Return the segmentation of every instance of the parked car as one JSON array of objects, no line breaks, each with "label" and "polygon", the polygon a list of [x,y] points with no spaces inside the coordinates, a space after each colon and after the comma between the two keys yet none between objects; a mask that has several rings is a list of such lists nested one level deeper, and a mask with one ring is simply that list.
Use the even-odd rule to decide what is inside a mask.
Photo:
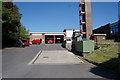
[{"label": "parked car", "polygon": [[13,42],[13,46],[16,47],[25,47],[25,42],[24,44],[21,40],[17,40]]},{"label": "parked car", "polygon": [[49,43],[53,43],[53,41],[51,40],[46,41]]},{"label": "parked car", "polygon": [[32,44],[40,44],[41,42],[41,40],[40,39],[36,39],[32,41],[31,40]]},{"label": "parked car", "polygon": [[30,44],[28,39],[19,39],[27,46],[31,45]]},{"label": "parked car", "polygon": [[29,44],[32,45],[32,42],[30,40]]}]

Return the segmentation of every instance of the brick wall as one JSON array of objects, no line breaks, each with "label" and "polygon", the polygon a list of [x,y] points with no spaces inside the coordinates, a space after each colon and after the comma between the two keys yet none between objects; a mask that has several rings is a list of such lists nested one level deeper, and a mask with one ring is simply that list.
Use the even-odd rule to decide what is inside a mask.
[{"label": "brick wall", "polygon": [[105,40],[106,39],[105,36],[94,36],[94,41],[96,42],[100,42]]},{"label": "brick wall", "polygon": [[101,35],[102,36],[98,35],[100,36],[94,36],[94,41],[97,42],[114,42],[114,40],[112,39],[107,39],[106,41],[106,37]]},{"label": "brick wall", "polygon": [[110,37],[110,24],[106,24],[108,25],[105,25],[93,30],[93,33],[96,34],[107,34],[106,38],[109,39]]},{"label": "brick wall", "polygon": [[35,39],[42,39],[42,35],[30,35],[30,41],[34,40]]}]

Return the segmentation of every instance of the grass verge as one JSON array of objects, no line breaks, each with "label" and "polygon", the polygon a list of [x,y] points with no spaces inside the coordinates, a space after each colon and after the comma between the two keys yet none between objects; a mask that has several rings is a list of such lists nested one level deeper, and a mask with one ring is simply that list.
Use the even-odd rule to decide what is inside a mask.
[{"label": "grass verge", "polygon": [[118,73],[118,63],[119,65],[118,61],[119,63],[118,58],[118,53],[117,55],[119,47],[118,44],[120,44],[120,43],[96,43],[98,44],[94,46],[99,47],[100,47],[100,48],[96,50],[92,53],[87,55],[87,56],[84,57],[87,61],[95,64],[106,68],[113,71]]}]

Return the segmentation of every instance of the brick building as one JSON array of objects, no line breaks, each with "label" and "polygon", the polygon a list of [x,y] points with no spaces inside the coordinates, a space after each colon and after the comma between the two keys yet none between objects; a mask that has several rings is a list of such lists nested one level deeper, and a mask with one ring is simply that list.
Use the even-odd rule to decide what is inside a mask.
[{"label": "brick building", "polygon": [[30,41],[37,39],[40,39],[43,44],[47,43],[48,40],[51,40],[53,44],[54,43],[62,43],[64,41],[65,37],[65,33],[63,32],[30,32]]},{"label": "brick building", "polygon": [[120,33],[120,0],[118,3],[118,18],[119,16],[118,25],[118,40],[120,43],[120,35],[119,37]]},{"label": "brick building", "polygon": [[120,39],[117,38],[119,38],[120,28],[120,21],[117,21],[117,22],[110,24],[105,25],[93,30],[93,33],[96,34],[106,34],[106,39],[113,39],[115,41],[120,41]]},{"label": "brick building", "polygon": [[40,39],[42,41],[40,42],[44,44],[49,42],[47,41],[49,40],[53,41],[51,42],[55,44],[56,43],[61,43],[66,40],[66,41],[69,40],[68,42],[70,42],[71,39],[71,42],[74,36],[74,33],[79,33],[80,31],[81,30],[69,29],[64,29],[64,31],[62,32],[30,32],[30,41],[32,41],[36,39]]},{"label": "brick building", "polygon": [[93,30],[93,34],[106,34],[106,38],[109,39],[110,37],[110,24],[106,24],[108,25],[105,25]]}]

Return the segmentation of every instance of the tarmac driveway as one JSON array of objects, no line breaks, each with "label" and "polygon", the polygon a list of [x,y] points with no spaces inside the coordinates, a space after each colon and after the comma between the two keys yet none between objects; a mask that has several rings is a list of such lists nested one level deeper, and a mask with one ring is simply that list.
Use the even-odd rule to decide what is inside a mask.
[{"label": "tarmac driveway", "polygon": [[42,45],[33,45],[29,47],[23,48],[9,48],[4,49],[2,54],[3,62],[2,67],[3,69],[2,74],[3,78],[103,78],[112,79],[116,79],[118,76],[112,73],[107,70],[94,65],[88,63],[84,63],[76,56],[70,52],[65,49],[61,47],[61,44],[44,44],[46,45],[40,44]]}]

